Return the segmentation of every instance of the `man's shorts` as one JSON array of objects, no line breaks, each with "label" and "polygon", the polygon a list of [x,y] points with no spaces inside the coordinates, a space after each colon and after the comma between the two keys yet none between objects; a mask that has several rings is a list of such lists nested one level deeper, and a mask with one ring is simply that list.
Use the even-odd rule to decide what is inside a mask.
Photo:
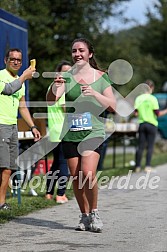
[{"label": "man's shorts", "polygon": [[63,152],[66,159],[70,158],[77,157],[81,156],[84,151],[94,151],[98,153],[100,155],[102,148],[102,144],[104,140],[105,139],[98,137],[100,138],[94,138],[90,139],[80,142],[68,142],[62,141]]},{"label": "man's shorts", "polygon": [[16,170],[17,168],[16,159],[18,156],[18,136],[17,125],[8,125],[0,124],[0,168],[5,168],[13,170]]}]

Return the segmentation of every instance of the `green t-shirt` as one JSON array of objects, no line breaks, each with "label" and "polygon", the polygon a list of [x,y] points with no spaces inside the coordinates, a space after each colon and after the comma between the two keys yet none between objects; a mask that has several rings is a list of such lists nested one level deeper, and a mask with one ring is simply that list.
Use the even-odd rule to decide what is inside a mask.
[{"label": "green t-shirt", "polygon": [[[67,141],[78,142],[82,141],[84,139],[89,139],[97,137],[101,137],[104,138],[105,136],[104,123],[99,116],[105,109],[102,106],[94,97],[88,96],[84,96],[81,92],[81,87],[82,85],[78,83],[72,77],[67,81],[66,86],[66,92],[65,97],[66,103],[65,108],[66,106],[66,113],[61,138],[63,138],[63,141]],[[111,81],[106,73],[104,73],[99,79],[91,84],[90,84],[93,89],[102,94],[104,90],[112,84]],[[92,129],[73,131],[69,130],[71,124],[70,124],[73,119],[78,122],[83,121],[88,119],[86,118],[82,118],[83,113],[87,112],[86,116],[87,118],[87,113],[91,124]]]},{"label": "green t-shirt", "polygon": [[64,121],[64,111],[62,107],[64,104],[65,106],[65,95],[63,95],[54,105],[50,106],[47,107],[48,113],[48,121],[49,137],[51,142],[59,142],[61,141],[60,136],[62,129]]},{"label": "green t-shirt", "polygon": [[156,97],[150,94],[143,94],[139,96],[138,96],[135,101],[135,109],[137,109],[138,113],[138,117],[139,123],[147,122],[156,126],[158,125],[157,117],[155,113],[154,114],[154,110],[158,110],[159,109],[159,105]]},{"label": "green t-shirt", "polygon": [[0,95],[3,90],[5,86],[5,84],[1,79],[0,82]]},{"label": "green t-shirt", "polygon": [[[0,94],[0,124],[6,124],[8,125],[17,124],[17,117],[18,113],[19,101],[21,98],[21,97],[25,95],[25,88],[24,84],[23,84],[21,89],[16,92],[12,95],[6,95]],[[9,83],[15,80],[20,77],[18,75],[15,79],[15,77],[12,77],[6,69],[2,69],[4,70],[0,70],[0,89],[1,93],[4,87],[5,83]]]}]

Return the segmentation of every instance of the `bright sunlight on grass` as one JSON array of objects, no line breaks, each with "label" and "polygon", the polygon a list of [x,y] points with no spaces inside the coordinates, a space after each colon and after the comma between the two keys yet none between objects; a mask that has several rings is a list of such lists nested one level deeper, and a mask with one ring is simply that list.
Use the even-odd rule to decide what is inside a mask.
[{"label": "bright sunlight on grass", "polygon": [[[19,216],[22,216],[37,210],[55,206],[57,204],[55,200],[46,200],[45,197],[45,190],[40,191],[42,185],[37,188],[37,190],[38,196],[31,196],[29,193],[29,188],[27,188],[25,192],[21,194],[21,203],[19,206],[17,195],[13,197],[9,190],[8,192],[7,199],[7,203],[11,204],[12,210],[6,211],[0,211],[0,222],[1,224],[11,220]],[[110,178],[113,176],[119,176],[127,174],[129,170],[133,170],[134,167],[130,165],[132,163],[129,161],[134,161],[134,154],[126,154],[126,158],[125,167],[123,167],[123,156],[122,154],[118,154],[117,156],[116,154],[116,167],[112,169],[112,162],[113,158],[112,155],[107,155],[104,162],[104,168],[100,176],[107,176]],[[152,166],[156,166],[162,164],[167,163],[167,159],[166,152],[162,152],[158,149],[156,147],[152,160]],[[73,192],[72,188],[66,190],[66,195],[70,200],[73,196]],[[143,161],[142,164],[144,168],[144,158],[146,157],[143,157]]]}]

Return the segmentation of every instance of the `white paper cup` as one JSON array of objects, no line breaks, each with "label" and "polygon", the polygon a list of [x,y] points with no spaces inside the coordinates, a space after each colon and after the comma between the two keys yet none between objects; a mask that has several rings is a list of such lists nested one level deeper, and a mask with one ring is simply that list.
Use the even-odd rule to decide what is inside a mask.
[{"label": "white paper cup", "polygon": [[24,131],[19,131],[18,133],[18,137],[19,139],[24,138]]},{"label": "white paper cup", "polygon": [[33,138],[33,135],[31,131],[26,131],[25,133],[25,137],[28,138]]}]

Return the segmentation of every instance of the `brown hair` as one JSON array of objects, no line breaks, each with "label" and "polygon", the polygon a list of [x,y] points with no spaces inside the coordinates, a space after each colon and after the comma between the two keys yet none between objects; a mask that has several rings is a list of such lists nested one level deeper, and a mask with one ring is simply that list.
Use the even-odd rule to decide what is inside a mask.
[{"label": "brown hair", "polygon": [[154,82],[152,80],[148,79],[144,82],[151,88],[154,88]]},{"label": "brown hair", "polygon": [[12,48],[10,49],[9,49],[6,53],[5,57],[8,58],[9,58],[10,51],[11,52],[16,51],[22,54],[22,50],[21,50],[18,48]]},{"label": "brown hair", "polygon": [[74,44],[74,43],[78,42],[82,42],[86,44],[88,48],[90,54],[91,52],[92,54],[92,56],[89,60],[90,65],[95,69],[100,70],[100,68],[98,66],[94,56],[95,52],[93,46],[89,40],[85,38],[79,38],[75,39],[72,43],[72,47]]},{"label": "brown hair", "polygon": [[72,66],[72,65],[69,61],[63,60],[57,65],[56,70],[57,72],[61,72],[62,67],[65,65]]}]

